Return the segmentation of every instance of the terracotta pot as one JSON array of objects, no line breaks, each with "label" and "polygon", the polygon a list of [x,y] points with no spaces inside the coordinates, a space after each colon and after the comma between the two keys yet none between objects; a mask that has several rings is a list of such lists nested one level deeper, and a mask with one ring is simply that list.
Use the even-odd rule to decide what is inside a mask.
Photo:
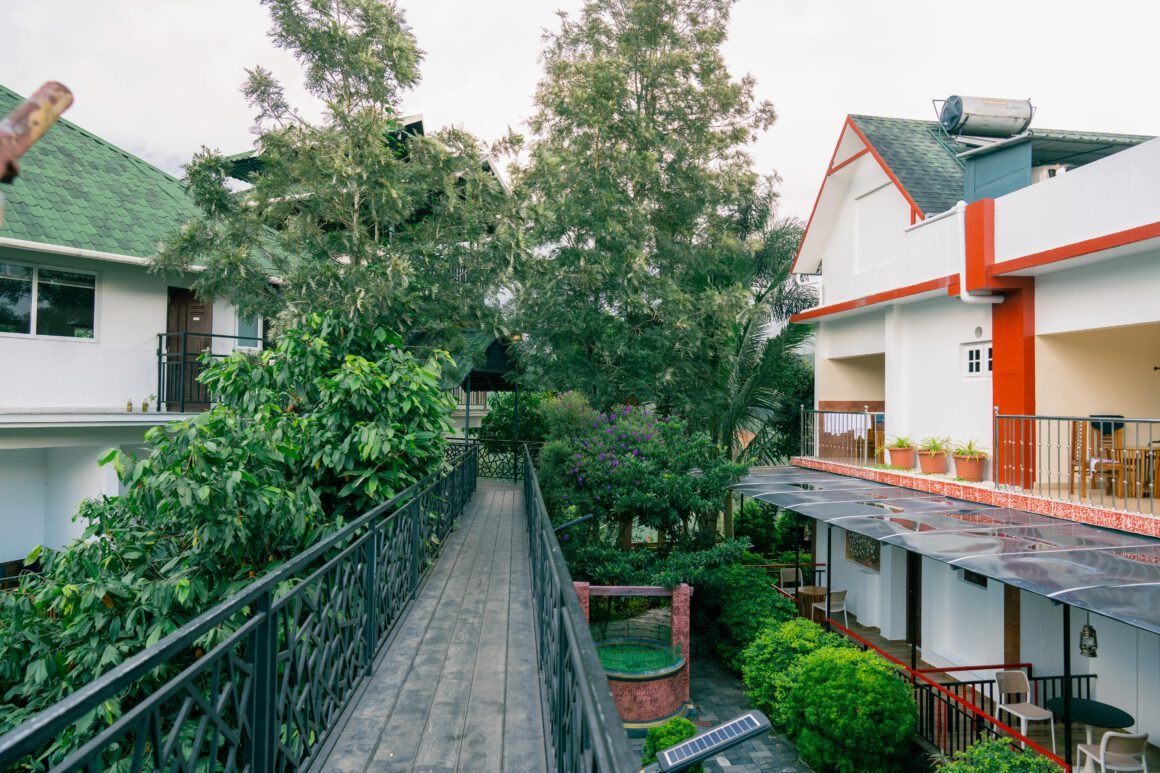
[{"label": "terracotta pot", "polygon": [[946,474],[948,465],[947,454],[943,452],[935,452],[918,450],[918,455],[919,465],[922,472],[928,474]]},{"label": "terracotta pot", "polygon": [[890,460],[891,466],[899,467],[907,469],[913,469],[915,465],[915,449],[913,448],[889,448]]},{"label": "terracotta pot", "polygon": [[971,482],[981,482],[984,478],[984,472],[986,460],[984,457],[967,457],[955,455],[955,462],[956,473],[958,477]]}]

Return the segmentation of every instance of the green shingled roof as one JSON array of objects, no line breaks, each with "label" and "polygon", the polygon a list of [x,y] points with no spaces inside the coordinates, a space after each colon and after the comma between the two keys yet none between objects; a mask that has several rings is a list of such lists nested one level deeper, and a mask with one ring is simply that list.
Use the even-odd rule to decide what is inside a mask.
[{"label": "green shingled roof", "polygon": [[[176,227],[200,214],[179,180],[65,120],[59,120],[21,160],[21,175],[12,186],[2,186],[6,201],[4,222],[0,236],[48,244],[61,245],[145,258],[155,256],[159,242],[171,234]],[[23,98],[0,85],[0,116],[9,113]]]},{"label": "green shingled roof", "polygon": [[945,145],[937,138],[938,122],[859,115],[850,115],[852,119],[924,214],[939,213],[951,208],[964,196],[964,170],[954,154],[970,150],[969,146],[951,142]]},{"label": "green shingled roof", "polygon": [[[946,211],[964,196],[964,170],[955,154],[971,151],[974,146],[960,143],[939,133],[938,122],[851,114],[851,118],[925,215]],[[1048,129],[1031,129],[1027,137],[1038,149],[1035,163],[1052,163],[1063,161],[1074,164],[1088,163],[1153,138],[1149,136]],[[1059,159],[1051,156],[1058,148]]]}]

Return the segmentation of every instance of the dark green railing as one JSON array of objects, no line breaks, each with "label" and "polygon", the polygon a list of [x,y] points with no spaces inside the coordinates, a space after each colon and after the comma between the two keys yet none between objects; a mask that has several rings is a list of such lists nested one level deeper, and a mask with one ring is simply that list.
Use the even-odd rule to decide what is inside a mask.
[{"label": "dark green railing", "polygon": [[523,457],[526,448],[535,462],[544,443],[540,442],[472,438],[467,441],[452,441],[448,447],[448,458],[453,459],[465,453],[468,448],[475,448],[479,458],[478,465],[479,477],[517,482],[523,478]]},{"label": "dark green railing", "polygon": [[[57,738],[89,734],[86,743],[63,759],[49,761],[56,770],[193,770],[290,771],[307,769],[315,761],[335,724],[416,593],[419,583],[475,490],[477,456],[470,448],[448,472],[432,475],[364,515],[47,710],[0,738],[0,770],[45,767],[45,761],[34,760]],[[109,725],[103,718],[109,705],[125,711]],[[127,695],[147,695],[133,705],[121,705]]]},{"label": "dark green railing", "polygon": [[549,758],[554,769],[563,773],[605,771],[635,771],[640,769],[639,758],[632,752],[611,695],[607,681],[542,498],[530,451],[523,451],[523,479],[531,564],[532,591],[535,604],[537,646],[546,714]]}]

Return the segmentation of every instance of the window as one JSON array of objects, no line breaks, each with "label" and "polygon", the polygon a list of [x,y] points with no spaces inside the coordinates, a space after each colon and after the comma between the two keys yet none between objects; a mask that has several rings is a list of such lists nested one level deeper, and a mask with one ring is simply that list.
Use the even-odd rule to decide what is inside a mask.
[{"label": "window", "polygon": [[987,588],[988,582],[987,578],[983,575],[969,570],[963,570],[962,577],[963,581],[981,588]]},{"label": "window", "polygon": [[988,377],[992,374],[993,364],[993,351],[990,341],[964,345],[962,359],[964,376],[969,378]]},{"label": "window", "polygon": [[260,326],[258,318],[247,318],[239,317],[237,324],[237,335],[239,339],[237,343],[238,347],[258,348],[260,343]]},{"label": "window", "polygon": [[96,276],[92,274],[0,263],[0,332],[74,338],[94,338]]}]

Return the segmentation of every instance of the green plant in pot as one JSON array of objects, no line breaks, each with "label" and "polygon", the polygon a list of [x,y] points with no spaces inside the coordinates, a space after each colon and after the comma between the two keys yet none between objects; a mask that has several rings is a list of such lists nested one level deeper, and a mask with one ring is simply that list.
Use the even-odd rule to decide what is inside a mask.
[{"label": "green plant in pot", "polygon": [[979,445],[976,440],[972,439],[966,443],[961,443],[955,446],[954,451],[956,473],[959,478],[967,481],[978,482],[983,480],[986,460],[990,457],[989,453]]},{"label": "green plant in pot", "polygon": [[889,452],[891,466],[909,469],[913,469],[915,465],[915,444],[909,436],[903,435],[901,436],[894,436],[890,443],[886,446]]},{"label": "green plant in pot", "polygon": [[948,465],[948,457],[952,449],[952,442],[950,438],[945,436],[931,436],[923,439],[919,445],[917,450],[919,465],[922,472],[926,474],[946,474]]}]

